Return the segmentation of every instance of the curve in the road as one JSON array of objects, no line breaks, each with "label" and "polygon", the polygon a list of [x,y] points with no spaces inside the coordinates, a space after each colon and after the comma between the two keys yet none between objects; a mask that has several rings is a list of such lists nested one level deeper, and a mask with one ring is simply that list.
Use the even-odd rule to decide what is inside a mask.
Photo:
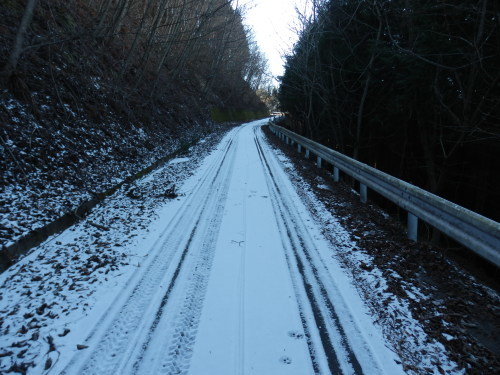
[{"label": "curve in the road", "polygon": [[210,375],[259,374],[383,374],[388,368],[395,373],[402,373],[398,367],[380,359],[380,351],[373,355],[373,346],[357,323],[357,315],[352,313],[325,258],[332,251],[326,241],[310,229],[312,219],[300,201],[280,162],[267,142],[260,126],[266,122],[259,121],[233,129],[193,177],[192,188],[175,208],[143,263],[86,338],[87,351],[78,352],[63,370],[63,374],[179,374]]}]

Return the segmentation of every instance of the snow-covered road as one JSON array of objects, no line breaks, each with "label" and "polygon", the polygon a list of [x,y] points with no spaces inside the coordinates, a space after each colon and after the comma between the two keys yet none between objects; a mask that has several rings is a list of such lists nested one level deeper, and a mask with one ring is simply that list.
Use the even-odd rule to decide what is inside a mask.
[{"label": "snow-covered road", "polygon": [[[349,278],[331,255],[335,250],[325,238],[297,194],[278,157],[267,143],[260,127],[266,120],[246,124],[230,131],[217,148],[181,189],[182,198],[170,202],[162,209],[149,234],[141,244],[148,255],[118,293],[108,296],[107,308],[86,319],[85,336],[78,350],[68,346],[50,373],[79,374],[193,374],[201,375],[270,374],[402,374],[403,370],[373,323]],[[82,330],[81,321],[67,327],[73,332]]]}]

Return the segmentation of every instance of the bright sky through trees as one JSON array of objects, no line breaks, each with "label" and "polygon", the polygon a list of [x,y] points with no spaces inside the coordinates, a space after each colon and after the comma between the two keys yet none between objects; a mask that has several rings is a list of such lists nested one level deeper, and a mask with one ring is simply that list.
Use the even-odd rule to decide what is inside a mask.
[{"label": "bright sky through trees", "polygon": [[297,29],[298,23],[296,8],[303,14],[309,0],[248,0],[243,3],[246,9],[244,23],[252,27],[258,45],[268,58],[270,70],[273,76],[279,76],[283,74],[284,70],[283,66],[284,62],[282,58],[283,54],[288,53],[298,37]]}]

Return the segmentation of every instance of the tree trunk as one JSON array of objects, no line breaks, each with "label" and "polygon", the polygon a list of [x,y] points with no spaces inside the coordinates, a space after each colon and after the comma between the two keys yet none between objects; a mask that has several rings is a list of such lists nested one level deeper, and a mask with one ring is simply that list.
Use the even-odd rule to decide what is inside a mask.
[{"label": "tree trunk", "polygon": [[372,75],[373,65],[377,51],[376,49],[380,40],[381,35],[382,31],[382,20],[380,12],[376,4],[374,5],[379,21],[378,29],[374,49],[370,57],[370,59],[366,69],[367,73],[367,77],[364,86],[362,95],[358,109],[356,127],[356,135],[353,153],[353,158],[358,161],[361,144],[361,135],[364,112],[364,109],[369,89],[371,83]]},{"label": "tree trunk", "polygon": [[23,50],[24,39],[26,31],[29,26],[33,16],[34,10],[36,6],[37,0],[28,0],[26,6],[25,11],[21,20],[21,23],[17,32],[13,47],[11,53],[7,62],[0,73],[0,77],[5,85],[9,79],[12,75],[16,68]]}]

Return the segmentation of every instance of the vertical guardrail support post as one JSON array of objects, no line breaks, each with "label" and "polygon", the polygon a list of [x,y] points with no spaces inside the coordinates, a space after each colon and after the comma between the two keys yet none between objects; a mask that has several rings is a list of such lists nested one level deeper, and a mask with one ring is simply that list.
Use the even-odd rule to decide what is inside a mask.
[{"label": "vertical guardrail support post", "polygon": [[333,166],[333,178],[334,182],[339,182],[339,169],[335,166]]},{"label": "vertical guardrail support post", "polygon": [[408,212],[407,219],[407,238],[413,241],[417,241],[418,237],[418,217],[414,215],[410,212]]},{"label": "vertical guardrail support post", "polygon": [[299,144],[297,144],[297,149],[298,153],[301,153],[301,145]]},{"label": "vertical guardrail support post", "polygon": [[[412,185],[355,160],[306,138],[278,126],[273,126],[277,136],[284,140],[284,134],[292,139],[300,151],[305,150],[305,157],[310,159],[310,153],[316,155],[321,154],[333,168],[333,181],[339,181],[339,174],[340,170],[347,175],[352,177],[360,184],[359,191],[361,202],[367,202],[368,186],[379,194],[404,208],[407,212],[407,236],[409,240],[418,241],[418,221],[422,220],[473,251],[496,266],[500,267],[500,233],[498,222],[494,221]],[[417,212],[419,217],[412,212]],[[362,181],[368,185],[363,185]]]},{"label": "vertical guardrail support post", "polygon": [[317,156],[317,163],[316,163],[318,168],[321,168],[322,162],[322,160],[320,156]]},{"label": "vertical guardrail support post", "polygon": [[367,186],[363,184],[360,183],[360,199],[362,203],[367,203]]}]

